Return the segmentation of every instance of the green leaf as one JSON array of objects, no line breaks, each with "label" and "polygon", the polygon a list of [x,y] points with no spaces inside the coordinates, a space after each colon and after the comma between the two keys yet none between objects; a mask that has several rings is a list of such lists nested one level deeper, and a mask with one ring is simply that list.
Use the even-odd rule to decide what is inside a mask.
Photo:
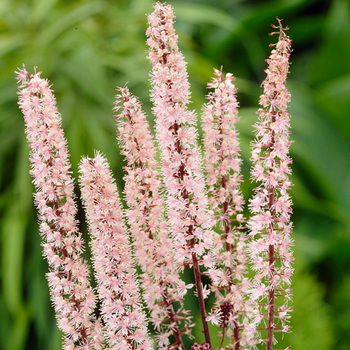
[{"label": "green leaf", "polygon": [[43,21],[49,17],[50,11],[52,11],[58,0],[35,0],[34,9],[31,15],[31,21],[37,24]]},{"label": "green leaf", "polygon": [[25,215],[19,212],[15,202],[3,217],[1,228],[1,255],[3,286],[4,297],[10,312],[14,315],[23,307],[22,283],[23,253],[25,237],[25,233],[27,221]]},{"label": "green leaf", "polygon": [[332,350],[333,337],[332,320],[327,306],[324,302],[324,290],[312,275],[297,270],[293,278],[292,286],[294,290],[293,306],[294,310],[292,314],[292,333],[285,334],[285,339],[279,344],[279,348],[290,344],[292,349],[297,350],[311,349],[328,350]]},{"label": "green leaf", "polygon": [[25,308],[21,308],[21,309],[17,311],[16,317],[13,324],[10,332],[7,339],[7,350],[19,350],[24,349],[26,342],[27,334],[29,330],[29,322],[28,313]]},{"label": "green leaf", "polygon": [[239,22],[234,18],[216,7],[211,6],[202,4],[198,4],[194,5],[187,2],[174,2],[174,8],[177,18],[181,19],[181,21],[185,21],[196,24],[201,23],[211,24],[227,30],[231,32],[236,30],[239,26]]},{"label": "green leaf", "polygon": [[25,41],[25,40],[22,34],[11,34],[8,33],[0,35],[0,57],[4,56],[8,53],[17,49],[23,45]]},{"label": "green leaf", "polygon": [[61,34],[66,30],[70,28],[76,24],[91,16],[101,12],[104,10],[103,2],[96,1],[92,2],[89,2],[72,9],[68,10],[66,14],[61,17],[54,22],[48,27],[44,30],[38,39],[38,45],[43,46],[49,45],[53,41]]},{"label": "green leaf", "polygon": [[315,106],[311,92],[307,87],[300,84],[294,85],[290,83],[289,86],[291,90],[293,98],[291,109],[293,131],[292,138],[295,141],[291,148],[296,160],[303,163],[310,175],[314,184],[317,184],[318,190],[334,202],[341,203],[347,200],[343,193],[349,194],[350,189],[344,188],[339,192],[339,185],[345,182],[348,176],[350,165],[350,150],[348,142],[343,136],[326,117],[323,111]]}]

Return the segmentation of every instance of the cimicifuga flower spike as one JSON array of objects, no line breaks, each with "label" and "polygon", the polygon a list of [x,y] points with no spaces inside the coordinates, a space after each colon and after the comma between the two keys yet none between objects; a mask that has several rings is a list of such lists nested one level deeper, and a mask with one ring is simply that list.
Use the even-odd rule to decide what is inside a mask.
[{"label": "cimicifuga flower spike", "polygon": [[74,201],[74,186],[68,158],[67,145],[61,125],[61,117],[57,110],[55,98],[47,80],[40,78],[40,73],[30,74],[24,68],[17,71],[17,77],[19,84],[19,105],[23,113],[26,125],[26,132],[30,147],[31,173],[36,190],[34,197],[39,212],[40,230],[43,241],[43,253],[48,262],[50,271],[47,275],[50,288],[51,299],[55,308],[58,325],[65,336],[65,349],[101,349],[102,338],[101,323],[93,317],[95,305],[95,296],[88,279],[89,271],[82,257],[83,249],[83,240],[78,230],[77,223],[75,218],[77,209]]},{"label": "cimicifuga flower spike", "polygon": [[[129,208],[127,215],[134,243],[136,259],[142,271],[142,287],[144,291],[144,298],[150,312],[150,319],[157,333],[159,349],[184,349],[181,335],[190,332],[191,320],[187,311],[183,310],[183,298],[188,287],[180,278],[182,267],[175,259],[174,245],[164,215],[164,204],[161,194],[161,183],[160,176],[157,170],[156,153],[149,127],[140,102],[135,96],[131,94],[128,87],[118,88],[114,110],[116,114],[118,137],[121,149],[121,153],[125,156],[127,164],[124,169],[126,173],[124,179],[126,200]],[[172,334],[176,342],[170,343],[169,338]]]},{"label": "cimicifuga flower spike", "polygon": [[267,350],[273,349],[276,332],[288,332],[290,328],[287,323],[291,309],[287,302],[291,297],[290,280],[293,270],[291,266],[293,259],[291,250],[292,240],[290,236],[292,229],[292,224],[290,220],[291,210],[291,199],[288,193],[291,185],[289,178],[291,160],[288,155],[291,142],[289,138],[290,130],[290,116],[287,111],[287,106],[290,99],[290,94],[285,85],[288,72],[291,41],[284,31],[280,20],[278,19],[278,26],[272,26],[277,29],[278,41],[271,53],[266,71],[267,76],[263,83],[264,93],[260,98],[260,104],[262,108],[258,110],[259,120],[255,125],[256,133],[256,138],[253,142],[252,159],[253,163],[252,178],[261,184],[255,189],[255,193],[249,205],[252,216],[249,222],[251,240],[249,248],[253,268],[256,272],[255,283],[251,298],[258,300],[261,306],[261,315],[265,319],[261,327],[264,331],[266,346]]},{"label": "cimicifuga flower spike", "polygon": [[204,107],[203,124],[205,156],[209,202],[215,215],[216,229],[220,235],[210,255],[214,263],[209,272],[212,282],[212,289],[215,293],[216,299],[215,305],[209,318],[213,323],[219,325],[222,329],[222,345],[226,336],[232,339],[236,350],[246,347],[255,345],[255,327],[253,311],[256,306],[249,299],[250,283],[246,276],[247,264],[245,225],[245,219],[242,213],[244,201],[240,188],[240,183],[242,182],[240,149],[237,130],[235,125],[238,121],[238,103],[236,99],[236,89],[233,83],[234,77],[229,73],[225,75],[220,70],[214,70],[215,76],[207,87],[214,90],[207,95],[209,101]]},{"label": "cimicifuga flower spike", "polygon": [[148,350],[153,349],[147,331],[147,321],[140,302],[139,287],[136,277],[136,272],[132,258],[128,233],[124,223],[123,214],[117,189],[107,162],[103,156],[97,153],[94,158],[84,158],[80,164],[80,178],[82,198],[86,211],[87,220],[92,238],[91,243],[98,293],[101,300],[101,307],[102,315],[106,328],[108,342],[111,349],[126,350]]},{"label": "cimicifuga flower spike", "polygon": [[156,117],[156,132],[162,154],[162,164],[164,180],[167,191],[167,198],[168,216],[173,233],[177,242],[177,260],[193,266],[195,281],[206,342],[210,345],[210,337],[205,310],[203,288],[201,282],[200,264],[205,265],[206,261],[202,259],[207,249],[211,247],[213,242],[212,233],[209,229],[212,225],[210,217],[207,212],[207,200],[204,190],[204,182],[200,167],[200,158],[197,145],[196,118],[193,112],[187,110],[190,95],[185,62],[183,56],[179,51],[174,26],[174,14],[171,6],[155,3],[154,12],[148,17],[149,25],[147,31],[149,50],[148,58],[152,64],[152,71],[151,75],[153,110]]}]

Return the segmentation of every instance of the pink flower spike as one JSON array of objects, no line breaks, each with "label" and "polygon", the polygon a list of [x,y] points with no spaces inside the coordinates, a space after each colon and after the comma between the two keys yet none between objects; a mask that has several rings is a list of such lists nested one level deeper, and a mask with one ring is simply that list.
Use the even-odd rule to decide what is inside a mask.
[{"label": "pink flower spike", "polygon": [[[128,91],[128,87],[117,89],[118,93],[116,97],[115,108],[120,148],[127,161],[124,190],[129,208],[127,212],[137,261],[142,271],[142,285],[144,292],[144,298],[152,316],[151,321],[160,320],[159,322],[153,322],[158,335],[158,345],[162,347],[170,344],[169,338],[172,334],[176,342],[170,345],[179,349],[184,349],[180,329],[189,329],[192,325],[191,319],[183,308],[183,297],[187,293],[179,276],[183,266],[176,259],[176,253],[174,249],[174,242],[164,216],[164,204],[161,194],[161,185],[160,176],[156,168],[156,152],[145,115],[142,110],[140,101]],[[183,311],[175,312],[176,308]]]},{"label": "pink flower spike", "polygon": [[77,211],[74,200],[73,184],[68,157],[67,145],[61,125],[61,116],[57,110],[55,98],[47,80],[42,79],[39,73],[31,74],[24,67],[16,72],[19,84],[19,105],[23,113],[26,126],[26,132],[30,147],[31,173],[36,190],[34,197],[39,212],[40,230],[43,241],[43,254],[48,262],[50,271],[47,275],[51,298],[55,308],[57,322],[59,327],[65,335],[65,349],[82,349],[87,347],[93,349],[100,349],[103,340],[100,323],[93,315],[95,306],[95,296],[88,279],[89,271],[82,257],[83,249],[83,241],[78,229],[75,217]]},{"label": "pink flower spike", "polygon": [[206,343],[210,344],[210,336],[207,321],[202,286],[200,278],[201,274],[200,269],[201,259],[213,243],[212,221],[207,210],[207,200],[204,190],[205,185],[200,165],[201,161],[197,144],[196,119],[194,113],[187,108],[190,96],[189,85],[184,57],[178,48],[177,39],[174,28],[174,15],[172,6],[156,3],[152,14],[148,17],[149,25],[147,32],[149,51],[148,57],[152,65],[151,81],[152,87],[151,97],[153,104],[153,111],[156,117],[156,133],[162,154],[162,167],[167,195],[168,216],[176,241],[177,260],[193,267],[202,321]]},{"label": "pink flower spike", "polygon": [[[216,295],[215,311],[211,316],[219,314],[220,318],[219,326],[223,328],[223,342],[226,328],[231,331],[238,348],[254,343],[255,333],[243,331],[245,327],[249,327],[251,323],[243,323],[244,319],[254,320],[253,316],[248,312],[258,305],[252,301],[247,293],[248,286],[247,281],[244,277],[247,269],[246,241],[244,219],[242,213],[244,201],[240,188],[242,180],[240,168],[241,163],[238,133],[236,126],[238,119],[238,103],[236,99],[236,89],[233,83],[234,77],[229,73],[225,75],[220,70],[214,70],[214,76],[212,82],[208,84],[208,89],[213,89],[207,96],[208,102],[204,107],[203,122],[205,157],[209,202],[217,220],[217,231],[220,235],[215,244],[215,248],[209,252],[214,265],[210,271],[213,281],[211,289]],[[218,322],[216,318],[209,318],[213,323]]]},{"label": "pink flower spike", "polygon": [[260,98],[260,104],[262,108],[258,110],[259,120],[255,126],[257,139],[252,144],[252,179],[259,182],[249,206],[252,216],[248,223],[251,231],[250,235],[255,238],[250,243],[249,249],[253,268],[256,272],[255,280],[256,284],[252,294],[253,298],[257,298],[261,304],[261,315],[264,315],[267,326],[266,349],[271,350],[274,342],[274,334],[279,327],[286,327],[281,322],[277,312],[277,305],[281,305],[288,311],[287,304],[291,294],[290,288],[292,271],[291,265],[292,259],[291,245],[292,246],[290,217],[291,213],[291,200],[286,190],[291,186],[289,178],[291,160],[288,154],[291,142],[289,138],[290,130],[290,116],[287,111],[290,94],[285,85],[288,72],[291,41],[285,33],[280,20],[278,19],[279,25],[274,27],[280,30],[274,34],[279,34],[278,41],[271,53],[266,71],[267,76],[263,83],[264,93]]},{"label": "pink flower spike", "polygon": [[106,159],[97,152],[94,158],[83,158],[80,164],[80,179],[82,199],[86,210],[86,215],[92,239],[91,244],[98,291],[102,304],[102,316],[106,326],[106,333],[110,347],[132,350],[151,349],[151,343],[147,331],[147,323],[146,316],[142,309],[139,293],[139,287],[129,245],[129,239],[125,225],[118,192]]}]

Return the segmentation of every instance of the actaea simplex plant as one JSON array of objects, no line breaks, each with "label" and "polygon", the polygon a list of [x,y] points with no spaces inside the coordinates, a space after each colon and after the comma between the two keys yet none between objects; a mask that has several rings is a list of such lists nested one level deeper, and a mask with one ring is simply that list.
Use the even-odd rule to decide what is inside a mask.
[{"label": "actaea simplex plant", "polygon": [[[252,147],[252,162],[251,179],[258,184],[249,202],[250,218],[243,216],[244,201],[240,188],[242,182],[240,148],[236,124],[239,118],[234,76],[215,69],[202,114],[204,160],[199,149],[196,114],[188,108],[190,93],[185,60],[178,47],[174,26],[174,14],[171,5],[156,3],[153,12],[148,18],[147,43],[149,47],[148,58],[152,64],[151,81],[151,97],[156,124],[155,133],[161,156],[161,164],[156,163],[156,146],[140,102],[126,86],[117,88],[114,111],[120,148],[126,162],[124,178],[127,208],[123,209],[107,160],[97,151],[94,158],[83,158],[80,164],[80,187],[91,239],[92,261],[97,287],[92,289],[89,279],[89,268],[83,258],[84,243],[75,218],[77,210],[74,195],[74,182],[68,158],[68,150],[54,96],[48,81],[41,78],[39,72],[30,73],[24,68],[17,71],[19,86],[19,104],[24,116],[30,149],[31,173],[36,190],[34,197],[39,216],[43,253],[49,265],[47,276],[58,325],[64,336],[63,349],[116,349],[120,350],[185,349],[183,337],[191,337],[194,315],[185,306],[184,299],[188,291],[193,289],[198,301],[204,339],[193,340],[191,350],[213,349],[210,322],[219,327],[220,344],[216,349],[273,349],[281,332],[289,332],[292,266],[291,201],[288,192],[291,186],[289,149],[290,119],[287,109],[290,96],[285,84],[289,68],[290,42],[280,19],[275,27],[278,39],[267,62],[266,72]],[[194,284],[186,284],[181,278],[184,269],[190,269],[194,276]],[[210,311],[206,305],[206,298],[212,293],[216,299]],[[209,285],[201,283],[203,274],[211,280]],[[97,304],[100,309],[96,317]]]}]

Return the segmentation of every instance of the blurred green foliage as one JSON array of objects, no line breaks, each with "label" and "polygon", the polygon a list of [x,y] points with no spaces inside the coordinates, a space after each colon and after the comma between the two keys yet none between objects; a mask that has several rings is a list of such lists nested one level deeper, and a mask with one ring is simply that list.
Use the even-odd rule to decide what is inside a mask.
[{"label": "blurred green foliage", "polygon": [[[221,0],[168,1],[174,6],[177,19],[176,25],[181,48],[186,58],[192,87],[193,107],[199,114],[204,100],[205,86],[212,74],[212,68],[222,66],[235,75],[241,106],[240,128],[244,163],[243,170],[246,180],[243,190],[248,199],[253,186],[249,181],[249,142],[252,138],[252,125],[257,117],[255,113],[271,38],[267,35],[277,15],[289,26],[294,49],[288,86],[292,94],[291,111],[294,143],[291,152],[294,159],[292,196],[294,201],[295,244],[294,311],[292,319],[293,333],[284,338],[282,345],[291,344],[293,349],[348,350],[350,342],[350,96],[350,5],[347,0],[281,0],[277,1]],[[115,86],[128,83],[131,90],[141,98],[153,124],[150,109],[148,80],[150,65],[145,57],[146,14],[152,11],[152,0],[1,0],[0,5],[0,227],[1,231],[0,242],[0,348],[6,350],[56,350],[60,348],[60,334],[56,327],[45,278],[47,267],[42,258],[36,215],[32,202],[33,188],[29,174],[28,149],[24,134],[23,119],[17,107],[14,71],[24,64],[31,71],[35,65],[53,84],[69,145],[75,175],[81,155],[92,155],[94,148],[106,154],[115,172],[118,183],[122,189],[122,160],[116,145],[114,119],[111,112]],[[84,220],[80,209],[80,222]]]}]

